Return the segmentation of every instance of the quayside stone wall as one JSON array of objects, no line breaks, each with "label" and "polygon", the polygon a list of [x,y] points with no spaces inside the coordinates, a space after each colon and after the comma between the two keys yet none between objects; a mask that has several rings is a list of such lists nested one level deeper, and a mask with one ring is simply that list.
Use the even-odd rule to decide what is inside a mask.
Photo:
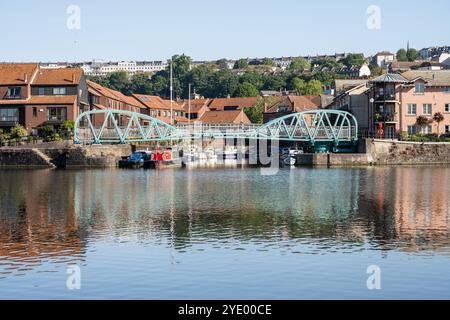
[{"label": "quayside stone wall", "polygon": [[389,141],[375,140],[366,140],[365,145],[366,151],[372,158],[373,163],[377,165],[410,165],[450,164],[450,143],[424,143]]},{"label": "quayside stone wall", "polygon": [[0,167],[22,167],[51,168],[55,167],[51,161],[51,159],[38,149],[7,148],[0,148]]},{"label": "quayside stone wall", "polygon": [[117,166],[119,160],[123,157],[131,154],[131,145],[108,145],[89,146],[67,145],[42,145],[31,148],[27,147],[7,148],[0,148],[0,167],[64,167],[68,168],[75,167],[113,167]]}]

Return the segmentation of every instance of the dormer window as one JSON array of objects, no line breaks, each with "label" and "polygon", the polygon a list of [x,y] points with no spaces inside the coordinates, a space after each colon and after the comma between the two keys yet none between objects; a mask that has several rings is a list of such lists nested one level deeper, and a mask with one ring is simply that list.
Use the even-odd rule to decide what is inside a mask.
[{"label": "dormer window", "polygon": [[279,106],[278,108],[278,112],[287,112],[289,111],[289,107],[287,106]]},{"label": "dormer window", "polygon": [[425,83],[421,82],[416,82],[415,85],[415,94],[424,94],[425,90]]},{"label": "dormer window", "polygon": [[9,99],[20,99],[21,97],[21,87],[10,87],[9,86],[8,91],[6,98]]},{"label": "dormer window", "polygon": [[55,87],[57,88],[53,88],[53,95],[66,95],[66,88],[64,87]]}]

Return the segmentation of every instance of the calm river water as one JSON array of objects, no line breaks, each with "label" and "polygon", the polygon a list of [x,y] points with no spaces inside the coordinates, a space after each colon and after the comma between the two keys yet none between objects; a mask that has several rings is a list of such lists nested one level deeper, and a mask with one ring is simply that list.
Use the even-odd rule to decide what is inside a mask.
[{"label": "calm river water", "polygon": [[[399,298],[450,299],[450,168],[422,168],[307,169],[282,170],[275,176],[265,176],[257,169],[150,171],[91,170],[84,171],[24,170],[0,170],[0,299],[304,299],[378,299]],[[367,267],[377,265],[381,271],[381,290],[367,290]],[[68,290],[68,266],[80,266],[80,290]]]}]

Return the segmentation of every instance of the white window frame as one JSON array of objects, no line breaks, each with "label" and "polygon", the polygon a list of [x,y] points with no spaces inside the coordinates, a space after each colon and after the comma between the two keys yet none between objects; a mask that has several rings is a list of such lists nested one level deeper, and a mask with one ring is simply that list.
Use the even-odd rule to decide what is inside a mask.
[{"label": "white window frame", "polygon": [[67,91],[65,87],[54,87],[53,90],[53,95],[66,95]]},{"label": "white window frame", "polygon": [[409,125],[407,129],[408,131],[408,135],[415,135],[417,133],[417,129],[416,125],[410,125],[410,127]]},{"label": "white window frame", "polygon": [[450,113],[450,103],[446,103],[444,106],[444,112],[446,113]]},{"label": "white window frame", "polygon": [[[408,104],[407,107],[407,115],[409,115],[413,116],[417,115],[417,104]],[[414,110],[414,112],[410,112],[412,111],[413,108]]]},{"label": "white window frame", "polygon": [[[423,115],[432,115],[432,104],[428,103],[424,103],[426,104],[423,104]],[[429,112],[427,112],[426,108],[427,110],[429,106]]]},{"label": "white window frame", "polygon": [[432,125],[430,124],[431,125],[427,125],[421,128],[421,134],[430,134],[434,133],[432,131]]},{"label": "white window frame", "polygon": [[[421,82],[416,82],[415,85],[415,94],[424,94],[425,92],[425,83]],[[422,90],[418,90],[418,88],[420,89]]]}]

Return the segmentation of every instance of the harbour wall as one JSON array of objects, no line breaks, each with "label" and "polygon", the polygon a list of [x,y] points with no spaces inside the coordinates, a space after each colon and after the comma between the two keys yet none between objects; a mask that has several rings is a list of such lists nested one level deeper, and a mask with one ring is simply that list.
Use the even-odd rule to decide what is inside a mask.
[{"label": "harbour wall", "polygon": [[365,139],[360,141],[358,153],[352,154],[301,154],[297,156],[297,165],[301,166],[336,167],[350,167],[361,166],[384,165],[450,165],[450,143],[421,143],[381,140]]},{"label": "harbour wall", "polygon": [[[379,165],[450,165],[450,143],[421,143],[366,139],[360,141],[358,153],[348,154],[297,154],[297,166],[336,167],[347,167]],[[64,143],[54,143],[10,148],[0,147],[0,167],[63,168],[99,168],[116,167],[120,159],[131,154],[133,146],[127,145],[93,145],[87,146],[75,145],[66,142]]]},{"label": "harbour wall", "polygon": [[99,168],[116,167],[119,161],[122,157],[130,155],[132,149],[130,145],[102,145],[82,146],[70,144],[59,144],[45,144],[33,147],[0,148],[0,167],[21,167],[44,168]]}]

